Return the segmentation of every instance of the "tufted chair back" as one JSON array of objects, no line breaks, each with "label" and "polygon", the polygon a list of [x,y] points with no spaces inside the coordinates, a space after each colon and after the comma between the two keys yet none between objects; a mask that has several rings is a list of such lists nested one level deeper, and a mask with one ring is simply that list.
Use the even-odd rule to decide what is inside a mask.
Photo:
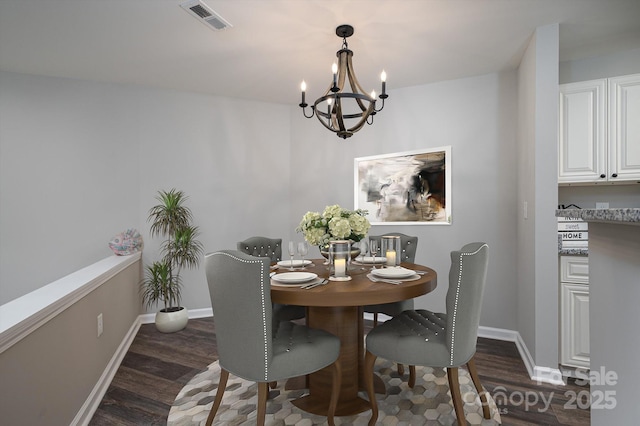
[{"label": "tufted chair back", "polygon": [[260,236],[254,236],[237,243],[237,250],[250,255],[258,257],[270,257],[272,264],[282,260],[282,239],[278,238],[271,238]]}]

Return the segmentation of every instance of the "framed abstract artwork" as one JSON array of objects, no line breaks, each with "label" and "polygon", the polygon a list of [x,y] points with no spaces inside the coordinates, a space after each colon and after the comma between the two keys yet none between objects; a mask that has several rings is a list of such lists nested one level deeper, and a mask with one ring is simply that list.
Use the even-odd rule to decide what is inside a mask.
[{"label": "framed abstract artwork", "polygon": [[396,225],[419,224],[429,225],[436,224],[447,225],[451,223],[451,146],[365,157],[354,158],[354,201],[355,209],[363,209],[368,211],[367,217],[372,224]]}]

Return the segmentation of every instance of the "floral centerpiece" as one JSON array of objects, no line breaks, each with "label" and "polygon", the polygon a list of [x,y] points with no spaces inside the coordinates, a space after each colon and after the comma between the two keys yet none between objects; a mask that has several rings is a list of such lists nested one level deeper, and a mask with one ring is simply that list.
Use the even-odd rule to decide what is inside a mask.
[{"label": "floral centerpiece", "polygon": [[370,223],[366,217],[367,211],[360,209],[354,211],[345,209],[337,205],[331,205],[326,207],[322,213],[316,212],[308,212],[303,216],[302,220],[295,231],[303,233],[305,239],[309,244],[321,247],[327,247],[331,240],[350,240],[356,242],[364,238],[367,234],[370,228]]}]

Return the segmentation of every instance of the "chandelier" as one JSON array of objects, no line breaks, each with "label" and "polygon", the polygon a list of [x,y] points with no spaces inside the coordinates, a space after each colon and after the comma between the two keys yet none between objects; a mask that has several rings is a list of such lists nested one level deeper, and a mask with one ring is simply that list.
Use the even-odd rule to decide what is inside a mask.
[{"label": "chandelier", "polygon": [[[376,110],[376,95],[374,90],[369,95],[363,90],[355,75],[352,63],[353,51],[349,50],[346,39],[354,34],[354,28],[350,25],[341,25],[336,28],[336,35],[343,39],[342,47],[336,54],[338,61],[333,63],[332,69],[333,77],[332,82],[324,95],[317,99],[311,107],[311,114],[307,115],[306,107],[310,106],[305,102],[306,84],[303,80],[301,86],[302,100],[299,105],[303,110],[303,115],[308,119],[315,115],[326,128],[336,133],[339,137],[346,139],[362,128],[365,123],[372,124],[374,115],[383,109],[385,100],[388,96],[386,92],[386,73],[381,71],[382,91],[379,97],[382,101],[381,107]],[[351,92],[346,89],[350,88]]]}]

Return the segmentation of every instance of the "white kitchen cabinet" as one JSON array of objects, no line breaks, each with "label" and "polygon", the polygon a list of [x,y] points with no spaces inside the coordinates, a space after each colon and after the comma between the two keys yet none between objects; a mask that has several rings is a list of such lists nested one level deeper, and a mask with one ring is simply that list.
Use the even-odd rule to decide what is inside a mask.
[{"label": "white kitchen cabinet", "polygon": [[627,76],[610,78],[608,82],[609,102],[609,132],[608,143],[609,149],[609,173],[617,175],[616,180],[640,180],[640,74]]},{"label": "white kitchen cabinet", "polygon": [[565,84],[560,86],[559,148],[558,153],[558,184],[595,184],[634,183],[640,181],[640,123],[637,119],[640,113],[640,74]]},{"label": "white kitchen cabinet", "polygon": [[592,182],[600,180],[600,176],[605,172],[606,162],[606,83],[605,79],[595,80],[561,85],[559,105],[560,111],[559,129],[558,178],[558,183],[569,183]]},{"label": "white kitchen cabinet", "polygon": [[589,318],[588,258],[583,256],[560,256],[560,336],[561,341],[560,350],[560,364],[564,366],[589,369],[590,365]]}]

